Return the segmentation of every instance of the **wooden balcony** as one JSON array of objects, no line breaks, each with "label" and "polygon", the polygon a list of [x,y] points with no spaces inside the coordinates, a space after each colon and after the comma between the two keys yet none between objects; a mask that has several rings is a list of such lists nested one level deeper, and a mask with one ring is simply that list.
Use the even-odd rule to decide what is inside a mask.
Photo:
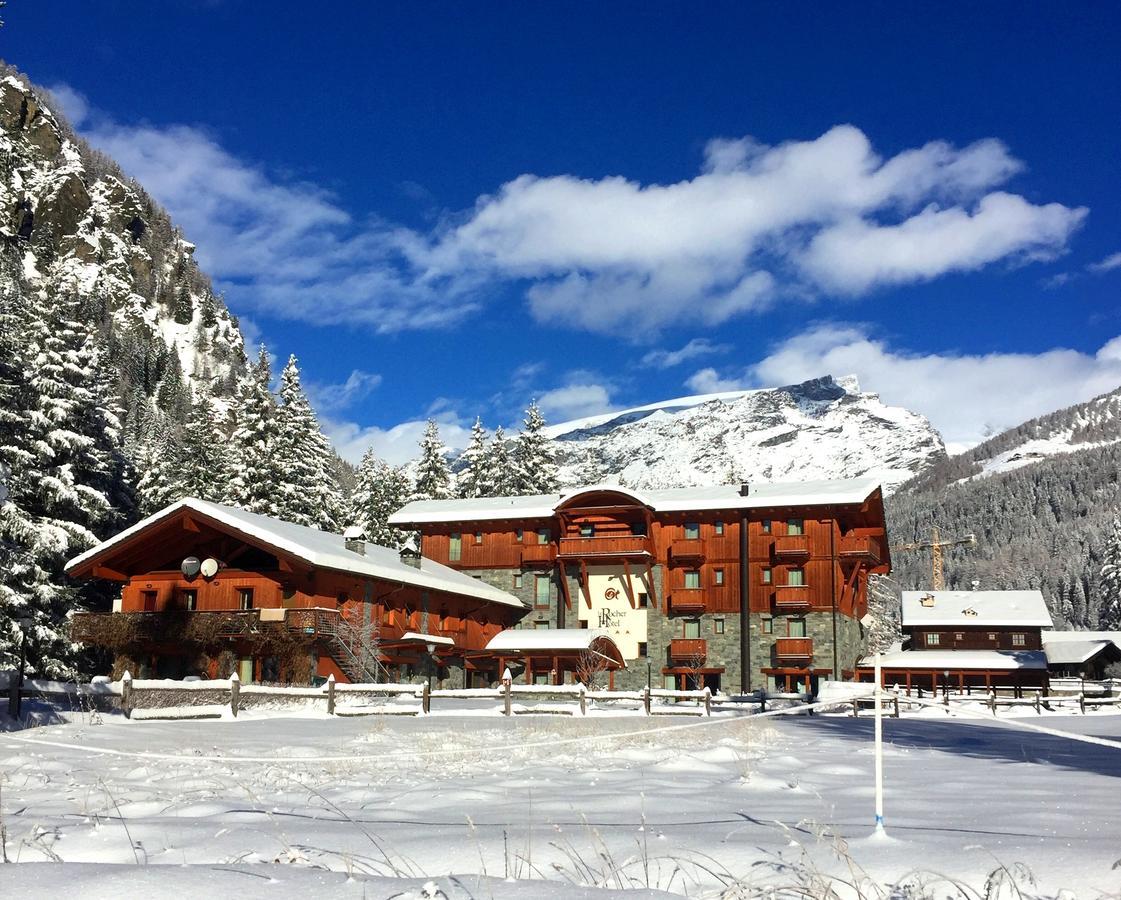
[{"label": "wooden balcony", "polygon": [[651,539],[644,535],[621,535],[617,536],[567,537],[560,539],[558,556],[565,559],[576,559],[636,557],[653,556]]},{"label": "wooden balcony", "polygon": [[774,557],[785,559],[806,559],[810,554],[808,535],[782,535],[776,537],[774,541]]},{"label": "wooden balcony", "polygon": [[704,661],[706,657],[706,641],[702,639],[674,639],[670,640],[669,657],[672,664],[680,662],[689,663],[699,660]]},{"label": "wooden balcony", "polygon": [[683,589],[674,590],[670,597],[670,604],[672,612],[681,613],[702,613],[705,609],[704,592],[698,589]]},{"label": "wooden balcony", "polygon": [[524,544],[521,550],[521,564],[526,567],[545,566],[551,566],[556,556],[556,546],[552,543],[546,544]]},{"label": "wooden balcony", "polygon": [[810,608],[810,593],[807,586],[781,586],[774,589],[774,606],[780,610],[804,610]]},{"label": "wooden balcony", "polygon": [[187,611],[179,609],[153,612],[77,613],[70,617],[69,634],[73,641],[97,645],[114,646],[123,640],[159,642],[176,641],[197,642],[223,638],[258,636],[279,631],[312,637],[333,633],[339,628],[340,614],[332,609],[264,607],[250,610],[219,610]]},{"label": "wooden balcony", "polygon": [[672,542],[670,548],[670,559],[671,565],[702,562],[705,557],[703,542],[697,538],[692,540],[677,540]]},{"label": "wooden balcony", "polygon": [[778,638],[775,642],[775,651],[777,659],[781,661],[808,661],[813,659],[813,638],[787,638]]},{"label": "wooden balcony", "polygon": [[842,560],[851,560],[863,562],[869,565],[878,565],[883,561],[885,556],[882,542],[879,537],[869,536],[850,535],[842,538],[839,553]]}]

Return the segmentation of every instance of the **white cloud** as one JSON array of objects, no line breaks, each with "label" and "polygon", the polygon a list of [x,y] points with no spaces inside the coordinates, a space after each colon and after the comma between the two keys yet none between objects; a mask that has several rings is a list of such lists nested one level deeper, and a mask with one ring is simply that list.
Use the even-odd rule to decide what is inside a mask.
[{"label": "white cloud", "polygon": [[307,390],[318,411],[326,413],[343,410],[366,397],[382,383],[382,375],[353,369],[345,382],[332,384],[309,383]]},{"label": "white cloud", "polygon": [[1115,389],[1121,382],[1121,337],[1114,338],[1093,354],[1061,348],[1035,353],[992,353],[986,354],[932,353],[920,354],[889,348],[884,340],[872,337],[867,327],[847,324],[821,324],[783,342],[762,360],[735,376],[721,379],[712,368],[697,373],[687,382],[691,388],[708,390],[792,384],[826,374],[856,374],[865,390],[877,391],[887,403],[902,406],[926,415],[949,443],[966,444],[981,440],[988,429],[1002,430],[1031,418]]},{"label": "white cloud", "polygon": [[613,407],[608,388],[601,384],[591,383],[574,383],[545,392],[536,400],[545,417],[551,422],[556,423],[610,411]]},{"label": "white cloud", "polygon": [[519,176],[428,232],[353,218],[333,196],[316,185],[285,180],[230,153],[202,129],[188,126],[125,125],[90,110],[84,98],[64,84],[54,90],[89,140],[114,157],[164,204],[198,249],[199,260],[237,307],[320,324],[355,324],[382,332],[451,325],[480,311],[499,286],[525,283],[526,299],[536,319],[643,340],[679,321],[715,326],[737,316],[766,309],[778,299],[811,299],[823,292],[862,293],[881,285],[911,283],[1007,261],[1050,258],[1062,252],[1086,212],[1052,203],[1038,206],[1017,195],[993,190],[1024,168],[1000,141],[987,139],[959,148],[938,140],[882,159],[859,128],[839,125],[817,138],[768,146],[748,138],[712,140],[698,175],[672,184],[641,184],[622,177]]},{"label": "white cloud", "polygon": [[73,128],[80,128],[87,118],[90,112],[90,106],[86,97],[65,83],[58,83],[48,87],[48,91],[55,103],[60,107],[63,115]]},{"label": "white cloud", "polygon": [[1099,273],[1110,271],[1121,268],[1121,252],[1116,252],[1106,257],[1097,263],[1092,264],[1087,268],[1091,271]]},{"label": "white cloud", "polygon": [[729,344],[717,344],[705,338],[694,338],[677,350],[656,349],[645,354],[641,361],[641,365],[649,367],[669,368],[677,366],[694,358],[717,355],[729,352],[733,346]]},{"label": "white cloud", "polygon": [[[420,419],[403,422],[387,428],[376,426],[362,426],[352,421],[323,419],[324,432],[341,456],[352,463],[358,463],[367,449],[372,448],[379,457],[394,465],[401,465],[417,457],[419,453],[418,445],[426,426],[426,420]],[[470,436],[470,429],[451,415],[437,416],[441,437],[450,450],[459,451],[465,447]]]},{"label": "white cloud", "polygon": [[685,380],[685,385],[696,394],[707,394],[722,393],[744,389],[747,386],[742,378],[722,378],[713,367],[708,367],[698,371]]}]

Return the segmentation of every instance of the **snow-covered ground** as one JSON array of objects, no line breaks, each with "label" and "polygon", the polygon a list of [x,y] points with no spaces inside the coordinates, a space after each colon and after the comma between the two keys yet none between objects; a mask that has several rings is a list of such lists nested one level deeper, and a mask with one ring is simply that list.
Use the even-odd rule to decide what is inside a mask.
[{"label": "snow-covered ground", "polygon": [[[980,891],[995,868],[1027,866],[1039,882],[1024,895],[1099,897],[1121,888],[1118,807],[1121,750],[1016,730],[1006,722],[966,721],[929,709],[919,716],[885,720],[888,839],[872,837],[872,720],[838,715],[789,718],[681,719],[462,716],[330,718],[246,712],[236,721],[129,722],[117,715],[77,715],[67,724],[0,734],[0,822],[6,832],[5,854],[20,865],[0,866],[0,894],[7,896],[199,896],[277,897],[328,891],[333,896],[600,897],[638,886],[690,896],[718,895],[731,882],[747,897],[752,886],[802,884],[808,896],[822,896],[827,872],[850,881],[891,883],[921,869],[928,884],[941,875],[962,879]],[[1114,739],[1121,737],[1121,715],[1095,714],[1026,719],[1058,729]]]}]

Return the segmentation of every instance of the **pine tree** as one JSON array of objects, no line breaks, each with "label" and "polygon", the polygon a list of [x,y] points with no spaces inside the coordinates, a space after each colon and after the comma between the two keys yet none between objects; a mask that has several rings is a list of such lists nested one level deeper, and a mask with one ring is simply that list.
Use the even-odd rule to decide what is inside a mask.
[{"label": "pine tree", "polygon": [[285,479],[278,487],[280,516],[293,523],[330,530],[337,530],[342,513],[342,496],[334,475],[332,447],[320,428],[317,418],[301,385],[297,358],[293,354],[282,373],[280,393],[283,404],[280,408],[281,437],[277,447],[277,454],[285,470]]},{"label": "pine tree", "polygon": [[1105,543],[1103,555],[1103,564],[1100,570],[1101,604],[1099,615],[1099,627],[1104,630],[1114,630],[1121,626],[1121,517],[1115,517]]},{"label": "pine tree", "polygon": [[233,473],[230,484],[230,503],[252,512],[281,517],[285,511],[279,501],[278,489],[288,478],[277,450],[281,443],[281,423],[275,399],[270,391],[271,371],[266,347],[261,345],[257,362],[241,383],[236,406],[236,423],[231,440],[233,455]]},{"label": "pine tree", "polygon": [[348,524],[362,528],[369,540],[376,544],[400,550],[408,538],[408,534],[388,525],[388,518],[407,503],[412,493],[412,487],[405,473],[382,460],[371,449],[365,453],[357,471],[355,488],[350,498]]},{"label": "pine tree", "polygon": [[872,621],[866,630],[865,643],[868,653],[885,652],[896,642],[901,640],[901,594],[892,580],[886,575],[874,574],[869,577],[867,589],[868,599],[868,614]]},{"label": "pine tree", "polygon": [[515,484],[515,477],[509,445],[503,428],[499,425],[496,429],[488,449],[486,468],[488,493],[484,496],[509,496],[516,493]]},{"label": "pine tree", "polygon": [[209,390],[204,387],[197,392],[189,417],[182,430],[179,459],[179,469],[184,495],[208,501],[221,503],[228,502],[231,494],[231,470],[226,438],[219,428]]},{"label": "pine tree", "polygon": [[150,432],[138,450],[137,466],[140,476],[136,487],[141,515],[147,516],[188,495],[181,476],[182,468],[181,452],[167,423],[156,417],[150,428]]},{"label": "pine tree", "polygon": [[556,491],[558,486],[558,476],[554,449],[551,441],[544,432],[546,422],[534,400],[526,411],[526,416],[514,450],[513,481],[513,493],[522,495],[551,493]]},{"label": "pine tree", "polygon": [[457,485],[459,498],[469,498],[491,496],[493,478],[489,470],[486,442],[486,431],[478,417],[472,428],[470,440],[460,459],[465,465],[458,478]]},{"label": "pine tree", "polygon": [[191,401],[190,392],[185,382],[178,354],[173,348],[167,358],[167,364],[156,395],[158,407],[166,414],[172,423],[184,422],[189,414]]},{"label": "pine tree", "polygon": [[417,467],[415,494],[416,499],[449,499],[452,495],[450,474],[446,460],[446,448],[440,438],[438,426],[434,419],[428,419],[423,437],[419,443],[421,454]]}]

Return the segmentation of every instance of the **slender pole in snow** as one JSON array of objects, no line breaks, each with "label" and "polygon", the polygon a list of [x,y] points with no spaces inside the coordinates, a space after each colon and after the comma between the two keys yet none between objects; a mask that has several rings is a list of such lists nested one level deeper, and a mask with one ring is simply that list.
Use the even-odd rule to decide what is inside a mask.
[{"label": "slender pole in snow", "polygon": [[875,764],[875,833],[884,835],[883,796],[883,757],[882,734],[882,686],[881,655],[877,652],[875,656],[875,689],[874,693],[875,701],[875,726],[874,730],[875,740],[874,754]]}]

